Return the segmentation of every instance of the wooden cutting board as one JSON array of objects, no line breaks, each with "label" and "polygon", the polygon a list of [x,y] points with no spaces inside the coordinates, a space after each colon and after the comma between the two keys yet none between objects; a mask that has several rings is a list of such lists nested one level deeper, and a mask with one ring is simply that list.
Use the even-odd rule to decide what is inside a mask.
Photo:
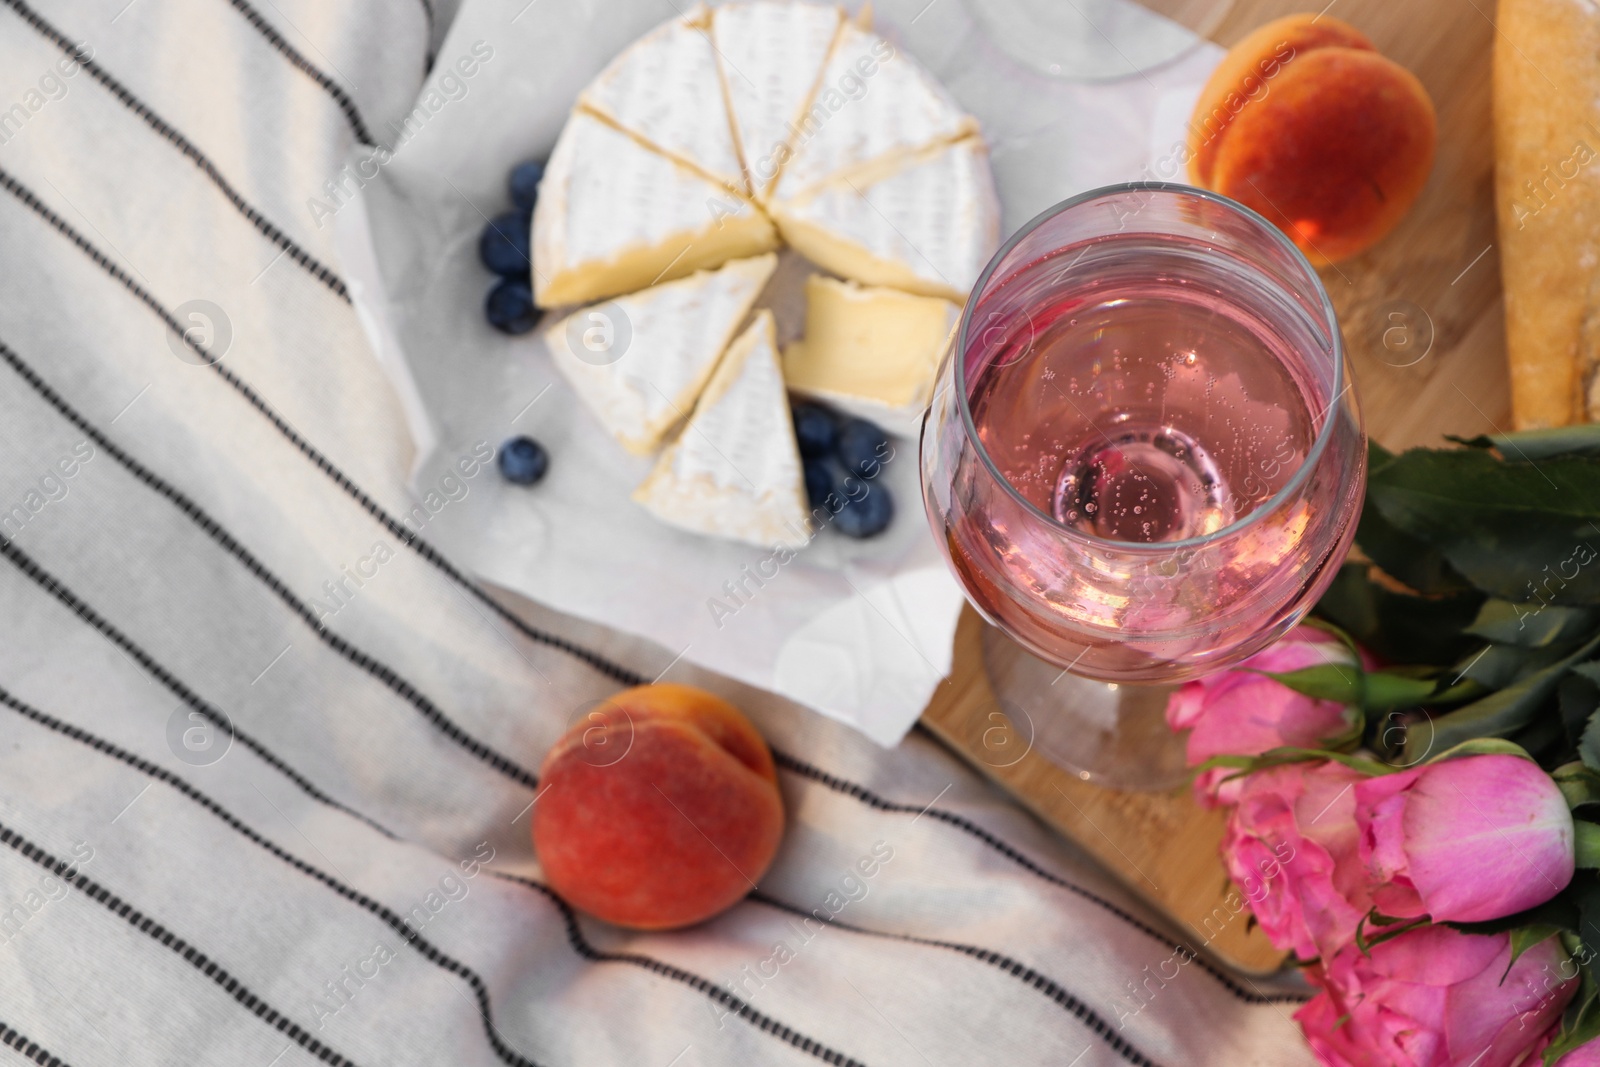
[{"label": "wooden cutting board", "polygon": [[[1364,256],[1322,270],[1323,280],[1337,308],[1369,434],[1390,449],[1439,444],[1443,432],[1467,435],[1511,428],[1492,188],[1490,53],[1495,30],[1493,0],[1333,0],[1324,12],[1358,26],[1387,55],[1413,71],[1429,90],[1439,115],[1439,147],[1434,172],[1418,204],[1395,232]],[[1218,854],[1223,818],[1194,806],[1186,787],[1171,794],[1118,794],[1084,783],[1032,751],[1007,768],[993,766],[997,706],[984,675],[980,647],[982,621],[968,607],[956,635],[954,669],[923,714],[922,723],[1030,810],[1097,859],[1223,961],[1247,972],[1268,973],[1281,965],[1284,956],[1244,922],[1219,923],[1214,917],[1230,891]],[[1262,22],[1308,8],[1285,0],[1239,0],[1213,38],[1229,46]]]}]

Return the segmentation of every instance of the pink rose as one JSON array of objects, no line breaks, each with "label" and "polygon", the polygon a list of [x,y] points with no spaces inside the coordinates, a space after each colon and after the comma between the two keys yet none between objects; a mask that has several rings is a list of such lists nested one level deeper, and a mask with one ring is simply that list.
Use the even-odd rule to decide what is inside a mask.
[{"label": "pink rose", "polygon": [[1430,916],[1433,921],[1476,922],[1506,916],[1544,902],[1566,887],[1574,873],[1574,826],[1569,807],[1555,782],[1533,761],[1513,755],[1490,754],[1453,759],[1363,781],[1356,786],[1356,820],[1360,830],[1360,854],[1374,884],[1373,899],[1380,913],[1398,917]]},{"label": "pink rose", "polygon": [[1576,969],[1554,938],[1532,947],[1510,965],[1510,935],[1468,936],[1445,926],[1424,926],[1371,947],[1370,958],[1352,944],[1307,975],[1323,990],[1295,1015],[1323,1067],[1514,1067],[1527,1063],[1578,988]]},{"label": "pink rose", "polygon": [[1223,858],[1231,876],[1250,903],[1257,921],[1276,948],[1292,950],[1303,959],[1331,955],[1352,941],[1358,923],[1371,907],[1358,848],[1359,837],[1354,818],[1356,787],[1365,777],[1337,762],[1289,764],[1249,775],[1242,782],[1222,843]]},{"label": "pink rose", "polygon": [[[1192,767],[1218,755],[1256,755],[1281,746],[1318,747],[1324,739],[1341,734],[1351,723],[1345,705],[1302,695],[1255,671],[1283,673],[1331,663],[1353,665],[1355,660],[1341,640],[1323,631],[1303,625],[1236,668],[1183,684],[1169,699],[1166,711],[1168,725],[1175,730],[1191,730],[1187,740],[1187,762]],[[1202,773],[1195,785],[1201,803],[1210,807],[1220,782],[1235,772],[1224,768]]]}]

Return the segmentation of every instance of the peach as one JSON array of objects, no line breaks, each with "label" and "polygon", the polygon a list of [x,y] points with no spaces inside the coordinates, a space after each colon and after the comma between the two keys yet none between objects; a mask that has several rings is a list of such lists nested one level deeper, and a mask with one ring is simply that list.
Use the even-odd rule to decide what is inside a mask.
[{"label": "peach", "polygon": [[569,729],[545,757],[532,823],[533,843],[551,887],[576,908],[613,924],[640,929],[666,929],[698,923],[733,905],[751,889],[773,860],[784,828],[784,812],[773,759],[761,735],[738,709],[711,693],[684,685],[656,684],[629,689],[610,698]]},{"label": "peach", "polygon": [[1432,168],[1437,135],[1434,108],[1425,89],[1412,73],[1378,53],[1358,30],[1335,19],[1301,14],[1278,19],[1255,30],[1229,51],[1202,91],[1189,126],[1189,176],[1194,183],[1237,200],[1276,223],[1317,266],[1347,258],[1368,249],[1397,225],[1422,191]]}]

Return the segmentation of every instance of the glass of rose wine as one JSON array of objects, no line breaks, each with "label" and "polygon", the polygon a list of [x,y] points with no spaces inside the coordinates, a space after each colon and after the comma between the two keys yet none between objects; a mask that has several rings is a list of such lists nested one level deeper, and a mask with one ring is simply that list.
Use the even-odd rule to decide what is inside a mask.
[{"label": "glass of rose wine", "polygon": [[1163,722],[1173,685],[1237,664],[1294,628],[1330,583],[1354,535],[1365,484],[1365,440],[1334,311],[1313,267],[1271,222],[1229,199],[1188,186],[1136,182],[1092,191],[1055,206],[1023,227],[992,259],[966,305],[923,428],[921,458],[926,511],[954,573],[987,622],[984,663],[1013,737],[1089,781],[1120,789],[1169,789],[1186,775],[1180,743]]}]

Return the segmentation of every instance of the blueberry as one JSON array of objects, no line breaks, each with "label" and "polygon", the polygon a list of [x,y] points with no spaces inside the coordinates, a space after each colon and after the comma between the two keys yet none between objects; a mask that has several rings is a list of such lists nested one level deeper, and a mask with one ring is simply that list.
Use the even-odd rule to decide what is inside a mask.
[{"label": "blueberry", "polygon": [[506,480],[515,484],[530,485],[539,482],[546,474],[549,464],[548,453],[538,442],[526,436],[518,436],[505,441],[498,451],[497,462],[500,472]]},{"label": "blueberry", "polygon": [[489,323],[502,332],[514,335],[526,333],[536,325],[541,315],[535,306],[531,286],[526,280],[514,279],[504,279],[495,285],[488,295],[486,302],[486,312]]},{"label": "blueberry", "polygon": [[865,419],[852,418],[843,425],[839,432],[836,455],[846,470],[863,478],[871,479],[877,477],[883,466],[894,455],[885,432],[875,424]]},{"label": "blueberry", "polygon": [[824,457],[832,454],[836,446],[838,427],[834,416],[827,408],[811,402],[797,401],[792,407],[796,438],[801,455],[808,458]]},{"label": "blueberry", "polygon": [[841,534],[853,538],[861,539],[875,536],[888,527],[893,517],[894,509],[892,498],[886,487],[879,482],[866,487],[866,493],[853,500],[847,499],[843,507],[834,518],[835,525]]},{"label": "blueberry", "polygon": [[496,217],[487,224],[481,235],[479,245],[480,259],[490,271],[506,277],[527,277],[531,269],[530,235],[531,217],[527,212],[510,212]]},{"label": "blueberry", "polygon": [[828,496],[836,491],[833,475],[826,461],[822,459],[809,458],[804,461],[804,477],[806,491],[809,503],[812,508],[822,507]]},{"label": "blueberry", "polygon": [[545,162],[537,160],[529,160],[518,164],[510,172],[508,182],[510,194],[515,205],[521,210],[531,212],[536,204],[538,186],[544,174]]}]

